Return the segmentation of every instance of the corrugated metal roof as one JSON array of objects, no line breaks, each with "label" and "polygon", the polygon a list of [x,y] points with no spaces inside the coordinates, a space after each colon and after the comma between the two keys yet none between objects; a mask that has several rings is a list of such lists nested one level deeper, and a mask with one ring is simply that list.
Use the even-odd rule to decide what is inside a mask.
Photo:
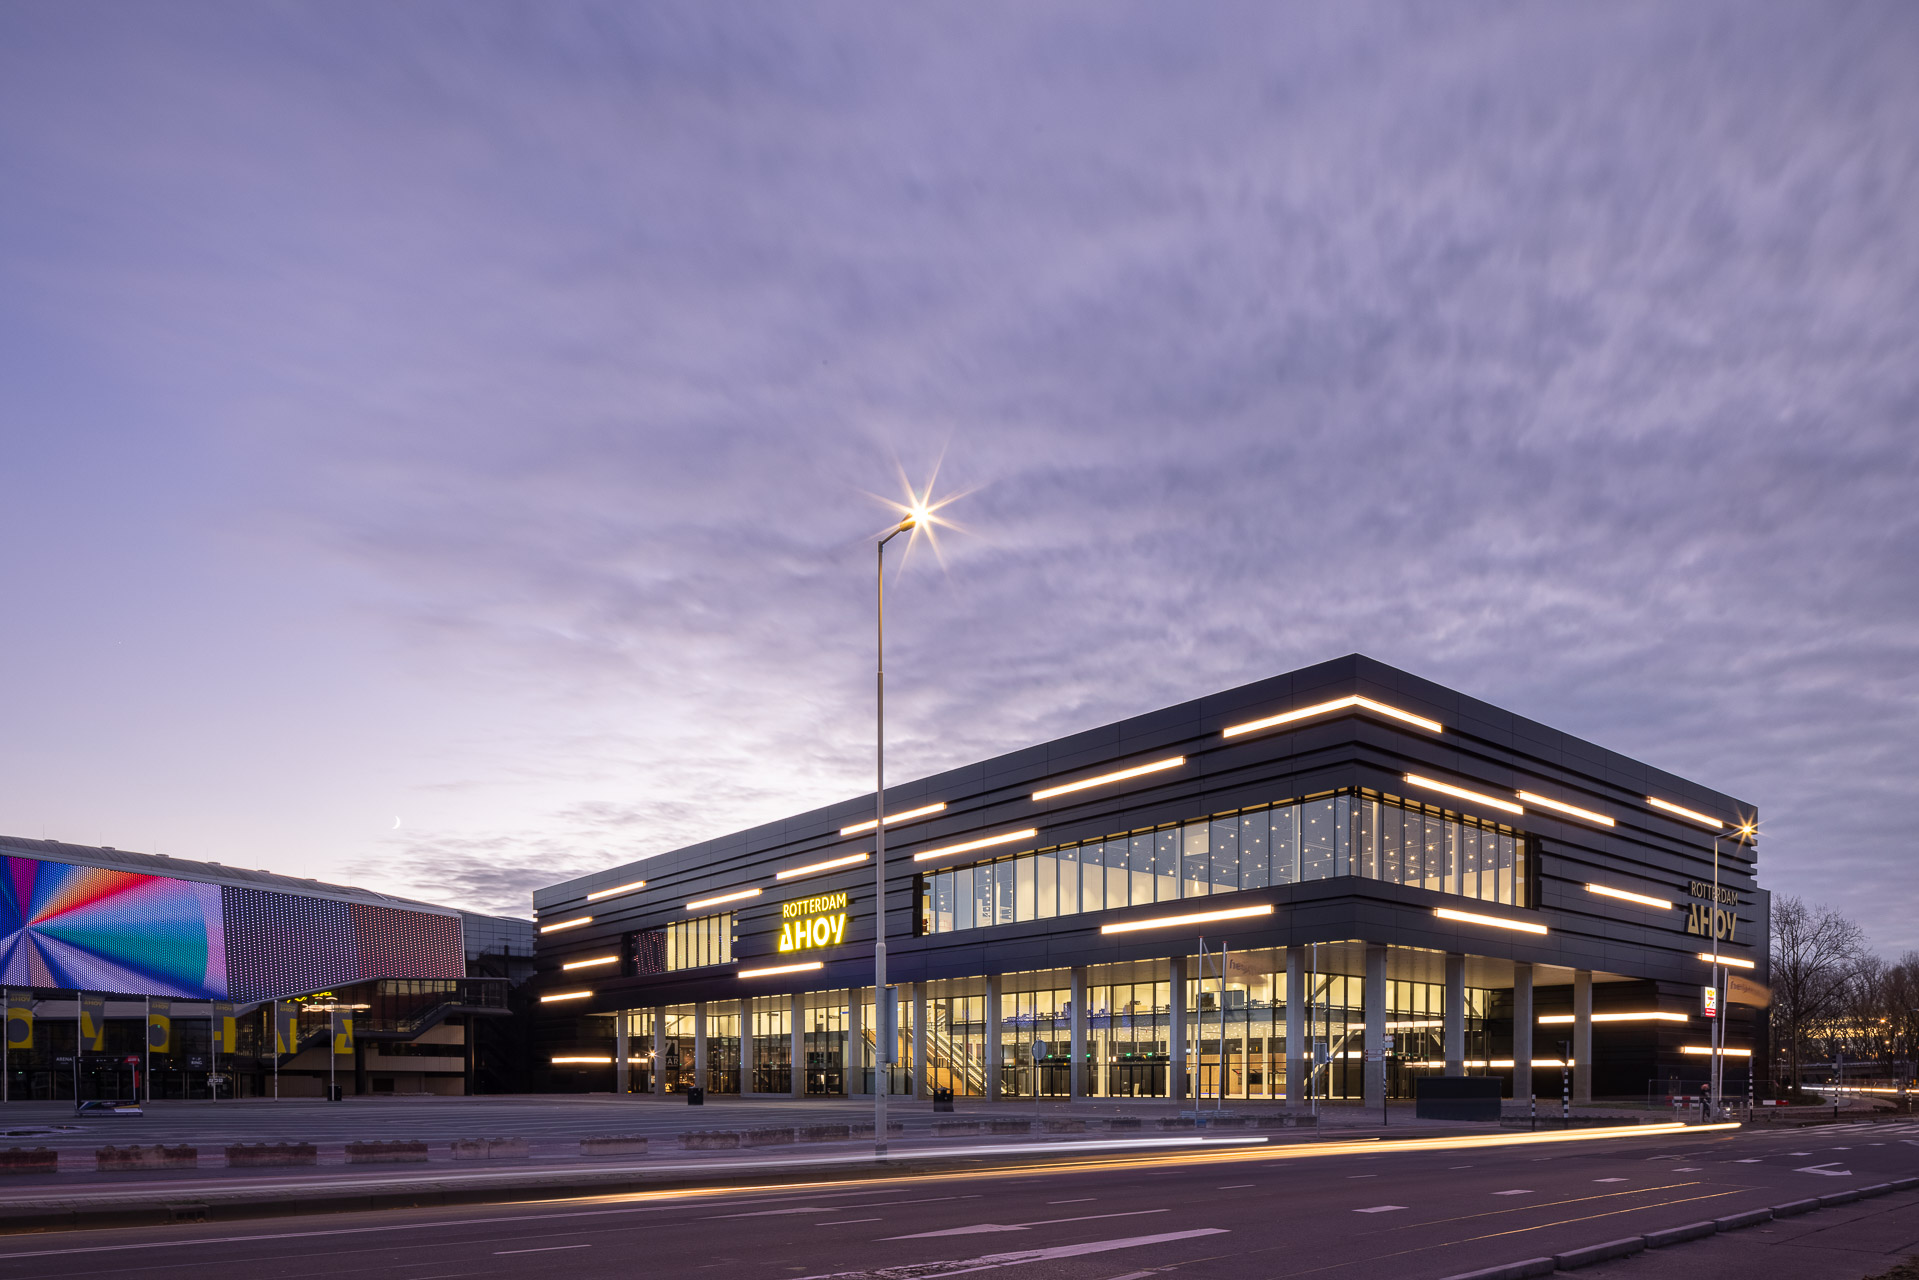
[{"label": "corrugated metal roof", "polygon": [[367,904],[417,910],[446,915],[459,915],[458,909],[412,900],[355,887],[339,885],[263,871],[174,858],[167,855],[147,854],[106,847],[78,846],[57,841],[0,836],[0,854],[217,884],[274,891]]}]

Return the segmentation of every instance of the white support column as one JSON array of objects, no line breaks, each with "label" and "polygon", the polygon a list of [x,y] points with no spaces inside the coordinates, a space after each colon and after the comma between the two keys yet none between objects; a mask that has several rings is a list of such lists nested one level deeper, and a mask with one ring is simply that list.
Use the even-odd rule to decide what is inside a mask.
[{"label": "white support column", "polygon": [[652,1052],[651,1091],[656,1095],[663,1095],[666,1091],[665,1066],[666,1061],[665,1048],[665,1017],[663,1007],[651,1010],[652,1020]]},{"label": "white support column", "polygon": [[1002,1058],[1001,1017],[1002,977],[996,974],[987,974],[986,979],[985,1018],[986,1039],[985,1057],[986,1098],[991,1102],[1001,1097],[1001,1074]]},{"label": "white support column", "polygon": [[694,1080],[697,1087],[705,1090],[708,1080],[707,1015],[708,1004],[702,1000],[694,1005]]},{"label": "white support column", "polygon": [[1363,1067],[1363,1100],[1368,1109],[1382,1107],[1385,1101],[1383,1065],[1387,1007],[1387,970],[1388,948],[1385,944],[1369,943],[1365,947]]},{"label": "white support column", "polygon": [[1090,1096],[1090,1075],[1086,1061],[1088,1018],[1087,1002],[1088,998],[1087,970],[1084,966],[1071,969],[1071,1023],[1070,1046],[1071,1062],[1070,1083],[1071,1097],[1075,1099]]},{"label": "white support column", "polygon": [[789,1018],[789,1092],[793,1098],[805,1097],[806,1081],[806,1055],[804,1037],[805,1016],[804,999],[801,993],[793,993],[789,998],[788,1006]]},{"label": "white support column", "polygon": [[848,1096],[868,1094],[865,1072],[864,988],[853,988],[848,993],[847,1037],[843,1070]]},{"label": "white support column", "polygon": [[1187,1071],[1187,956],[1180,954],[1172,957],[1170,961],[1169,1091],[1173,1099],[1182,1100],[1189,1096],[1186,1077]]},{"label": "white support column", "polygon": [[1444,1074],[1448,1076],[1463,1076],[1465,1052],[1465,955],[1457,953],[1447,953],[1445,957],[1445,1001],[1443,1015],[1443,1047],[1445,1059]]},{"label": "white support column", "polygon": [[1295,945],[1287,948],[1285,1026],[1286,1100],[1289,1106],[1298,1107],[1306,1105],[1308,1099],[1307,1082],[1306,1024],[1305,1020],[1306,1004],[1307,963],[1304,946]]},{"label": "white support column", "polygon": [[623,1096],[630,1091],[629,1012],[622,1010],[615,1014],[615,1046],[614,1050],[615,1072],[615,1092]]},{"label": "white support column", "polygon": [[913,1020],[912,1043],[912,1096],[917,1099],[930,1098],[930,1074],[928,1070],[926,1022],[927,1018],[927,1005],[924,982],[912,983],[912,1014]]},{"label": "white support column", "polygon": [[1589,1104],[1592,1100],[1592,975],[1590,971],[1577,970],[1574,976],[1573,1073],[1573,1102]]},{"label": "white support column", "polygon": [[1533,991],[1533,966],[1529,963],[1515,963],[1513,983],[1513,1100],[1522,1101],[1530,1097],[1533,1091],[1532,1057],[1535,1022]]}]

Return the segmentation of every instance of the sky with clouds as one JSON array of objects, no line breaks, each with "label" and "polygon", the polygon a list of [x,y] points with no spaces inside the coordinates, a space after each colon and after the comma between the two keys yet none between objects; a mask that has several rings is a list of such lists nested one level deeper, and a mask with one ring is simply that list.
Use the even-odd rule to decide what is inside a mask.
[{"label": "sky with clouds", "polygon": [[1919,781],[1919,10],[1907,3],[1528,5],[1132,5],[124,3],[20,0],[0,8],[0,664],[0,831],[212,859],[524,914],[531,887],[857,794],[870,784],[872,549],[903,475],[960,493],[942,563],[918,548],[889,594],[889,772],[904,779],[1356,650],[1758,803],[1766,883],[1847,909],[1887,953],[1919,946],[1912,823]]}]

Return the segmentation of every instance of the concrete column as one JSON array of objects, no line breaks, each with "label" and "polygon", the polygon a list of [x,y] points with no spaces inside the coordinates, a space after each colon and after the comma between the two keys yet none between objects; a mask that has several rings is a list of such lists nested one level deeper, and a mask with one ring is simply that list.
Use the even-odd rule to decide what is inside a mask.
[{"label": "concrete column", "polygon": [[1465,1008],[1465,956],[1458,953],[1447,953],[1445,957],[1445,1001],[1443,1015],[1443,1045],[1445,1060],[1444,1074],[1448,1076],[1464,1076],[1465,1038],[1464,1018]]},{"label": "concrete column", "polygon": [[1187,957],[1182,954],[1170,959],[1169,1044],[1170,1055],[1169,1082],[1171,1096],[1176,1100],[1183,1100],[1191,1094],[1186,1081],[1187,1067]]},{"label": "concrete column", "polygon": [[1533,966],[1529,963],[1515,963],[1513,985],[1514,1030],[1513,1035],[1513,1099],[1522,1102],[1533,1094],[1532,1058],[1535,1023],[1533,992]]},{"label": "concrete column", "polygon": [[652,1017],[652,1092],[656,1095],[663,1095],[666,1090],[665,1067],[665,1017],[663,1008],[656,1008],[651,1011]]},{"label": "concrete column", "polygon": [[1307,965],[1304,946],[1294,945],[1287,949],[1285,1021],[1286,1100],[1289,1106],[1303,1106],[1307,1103],[1305,1038],[1306,1034],[1305,1016]]},{"label": "concrete column", "polygon": [[1090,1096],[1090,1080],[1086,1062],[1088,1019],[1087,1001],[1088,997],[1087,971],[1085,967],[1076,967],[1071,970],[1071,1027],[1070,1044],[1071,1064],[1070,1081],[1071,1097],[1076,1099]]},{"label": "concrete column", "polygon": [[706,1088],[708,1079],[707,1026],[707,1003],[702,1001],[694,1005],[694,1078],[697,1087]]},{"label": "concrete column", "polygon": [[914,983],[912,989],[913,1038],[912,1043],[912,1096],[919,1099],[930,1098],[930,1078],[927,1059],[927,1006],[924,983]]},{"label": "concrete column", "polygon": [[1364,1001],[1364,1051],[1363,1098],[1367,1108],[1381,1108],[1385,1100],[1384,1053],[1387,1013],[1387,970],[1388,948],[1383,944],[1368,943],[1365,950]]},{"label": "concrete column", "polygon": [[1573,1074],[1573,1103],[1588,1103],[1592,1102],[1592,975],[1590,971],[1579,970],[1574,973],[1574,1003],[1573,1052],[1575,1064]]},{"label": "concrete column", "polygon": [[844,1066],[847,1094],[851,1096],[869,1093],[865,1075],[864,989],[856,988],[848,992],[848,1026]]},{"label": "concrete column", "polygon": [[988,974],[986,980],[985,1015],[986,1033],[985,1052],[986,1096],[989,1101],[999,1099],[1001,1095],[1001,1074],[1002,1056],[1001,1019],[1002,977],[996,974]]},{"label": "concrete column", "polygon": [[630,1091],[629,1013],[623,1010],[615,1015],[615,1092],[622,1095]]},{"label": "concrete column", "polygon": [[806,1079],[806,1057],[804,1037],[804,998],[799,992],[789,996],[789,1056],[791,1063],[789,1075],[789,1092],[793,1098],[805,1097]]},{"label": "concrete column", "polygon": [[752,1012],[751,998],[741,998],[738,1003],[738,1014],[740,1027],[739,1052],[740,1093],[742,1097],[755,1090]]}]

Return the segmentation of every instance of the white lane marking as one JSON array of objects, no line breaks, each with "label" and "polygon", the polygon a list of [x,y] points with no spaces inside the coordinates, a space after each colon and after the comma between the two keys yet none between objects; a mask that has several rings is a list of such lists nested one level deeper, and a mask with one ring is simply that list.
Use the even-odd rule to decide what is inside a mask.
[{"label": "white lane marking", "polygon": [[[1090,1242],[1039,1249],[994,1254],[947,1263],[920,1264],[915,1269],[916,1280],[926,1280],[1029,1263],[1171,1242],[1227,1233],[1226,1229],[1201,1228],[1177,1232]],[[800,1277],[796,1280],[859,1280],[863,1277],[897,1275],[896,1270],[878,1272],[839,1272]],[[944,1265],[943,1271],[929,1269]]]},{"label": "white lane marking", "polygon": [[1460,1170],[1473,1168],[1473,1165],[1468,1164],[1467,1165],[1453,1166],[1449,1168],[1452,1170]]},{"label": "white lane marking", "polygon": [[1536,1194],[1532,1189],[1511,1189],[1491,1193],[1498,1196],[1513,1196],[1531,1194]]},{"label": "white lane marking", "polygon": [[1792,1152],[1783,1153],[1789,1156],[1808,1156],[1813,1153],[1810,1151],[1790,1151]]},{"label": "white lane marking", "polygon": [[1389,1204],[1356,1209],[1352,1212],[1370,1214],[1405,1210],[1407,1206]]},{"label": "white lane marking", "polygon": [[1848,1151],[1852,1149],[1851,1147],[1843,1146],[1835,1146],[1828,1148],[1828,1150],[1839,1151]]},{"label": "white lane marking", "polygon": [[1366,1174],[1360,1175],[1349,1175],[1349,1179],[1363,1179],[1376,1177],[1378,1175]]},{"label": "white lane marking", "polygon": [[809,1206],[758,1211],[735,1214],[711,1216],[701,1220],[720,1220],[766,1216],[777,1216],[836,1211],[848,1206],[833,1205],[835,1206]]},{"label": "white lane marking", "polygon": [[865,1218],[833,1221],[816,1223],[815,1226],[845,1225],[874,1222],[884,1220],[877,1217]]},{"label": "white lane marking", "polygon": [[1047,1202],[1048,1206],[1055,1205],[1083,1203],[1092,1202],[1098,1198],[1088,1197],[1086,1198],[1080,1198]]},{"label": "white lane marking", "polygon": [[494,1256],[506,1256],[540,1252],[561,1251],[590,1248],[591,1244],[576,1244],[572,1245],[540,1247],[501,1251],[494,1251]]},{"label": "white lane marking", "polygon": [[929,1238],[975,1234],[1021,1231],[1042,1225],[1055,1225],[1064,1223],[1132,1216],[1145,1216],[1168,1212],[1168,1208],[1082,1216],[1008,1224],[988,1223],[885,1238],[889,1240]]},{"label": "white lane marking", "polygon": [[1216,1189],[1242,1189],[1254,1187],[1257,1184],[1227,1184]]},{"label": "white lane marking", "polygon": [[1693,1172],[1700,1171],[1700,1167],[1675,1167],[1671,1172]]},{"label": "white lane marking", "polygon": [[1615,1183],[1627,1181],[1628,1179],[1621,1177],[1607,1177],[1593,1180],[1598,1183]]},{"label": "white lane marking", "polygon": [[1734,1161],[1732,1163],[1750,1164],[1761,1163],[1763,1158],[1747,1158]]},{"label": "white lane marking", "polygon": [[1797,1168],[1793,1171],[1808,1173],[1823,1176],[1852,1176],[1851,1170],[1836,1169],[1832,1167],[1840,1162],[1833,1161],[1818,1165]]}]

